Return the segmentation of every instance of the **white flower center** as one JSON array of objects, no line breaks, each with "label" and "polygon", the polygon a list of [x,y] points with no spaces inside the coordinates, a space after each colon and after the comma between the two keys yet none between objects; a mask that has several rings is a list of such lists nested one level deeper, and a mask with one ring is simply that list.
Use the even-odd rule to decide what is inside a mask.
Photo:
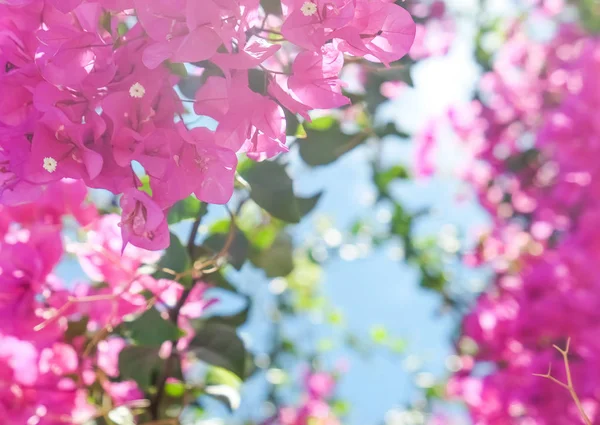
[{"label": "white flower center", "polygon": [[134,98],[142,98],[145,94],[145,88],[138,82],[137,82],[131,86],[129,92],[130,96]]},{"label": "white flower center", "polygon": [[314,15],[317,11],[317,5],[311,1],[307,1],[302,5],[301,10],[304,16],[310,16]]},{"label": "white flower center", "polygon": [[43,161],[43,167],[46,171],[50,173],[54,173],[56,171],[58,163],[57,162],[54,158],[50,157],[46,157]]}]

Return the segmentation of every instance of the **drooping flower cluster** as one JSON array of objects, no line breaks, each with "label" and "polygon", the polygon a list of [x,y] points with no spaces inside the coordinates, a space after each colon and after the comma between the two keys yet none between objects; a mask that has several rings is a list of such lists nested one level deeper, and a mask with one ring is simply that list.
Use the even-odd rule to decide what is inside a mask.
[{"label": "drooping flower cluster", "polygon": [[[141,264],[153,264],[158,258],[157,254],[130,246],[121,255],[121,240],[118,215],[99,215],[94,205],[86,203],[87,189],[82,182],[69,179],[45,185],[36,203],[0,208],[0,337],[0,412],[5,423],[23,425],[83,424],[107,407],[94,405],[90,389],[101,387],[113,408],[144,397],[134,381],[119,379],[118,356],[121,350],[131,343],[121,336],[109,336],[109,331],[129,317],[135,317],[152,307],[165,312],[177,303],[184,289],[180,284],[169,280],[157,280],[140,272]],[[88,279],[75,284],[62,281],[54,270],[63,259],[65,249],[62,235],[65,218],[76,218],[80,231],[85,225],[86,241],[71,243],[68,248],[76,257]],[[186,333],[178,342],[178,349],[184,349],[194,333],[189,320],[200,317],[211,301],[204,298],[205,285],[199,282],[190,293],[178,319],[178,327]],[[147,293],[155,296],[154,307],[148,304]],[[163,350],[166,354],[171,350],[170,342],[165,342]],[[77,332],[73,331],[73,324],[81,324]]]},{"label": "drooping flower cluster", "polygon": [[[387,0],[286,0],[272,10],[264,10],[258,0],[97,0],[5,0],[0,5],[0,149],[2,158],[0,204],[13,205],[35,199],[46,184],[69,178],[84,181],[88,187],[105,189],[122,196],[122,242],[157,251],[169,245],[166,212],[174,203],[192,194],[209,203],[225,203],[231,198],[238,152],[260,161],[287,150],[285,109],[309,120],[308,111],[318,108],[335,108],[348,104],[338,77],[347,54],[386,64],[404,57],[414,40],[415,24],[403,8]],[[214,123],[190,129],[182,121],[187,111],[175,87],[178,82],[196,85],[189,96],[195,113]],[[142,170],[149,178],[152,196],[140,192],[141,183],[138,175]]]},{"label": "drooping flower cluster", "polygon": [[[592,423],[599,423],[599,327],[600,279],[595,269],[600,257],[600,206],[597,195],[600,168],[595,160],[600,153],[600,127],[596,118],[600,100],[600,87],[597,76],[600,71],[600,41],[574,26],[563,24],[550,42],[533,42],[520,21],[515,21],[507,33],[509,38],[497,54],[492,70],[482,78],[481,101],[450,112],[449,119],[456,133],[472,148],[474,161],[465,173],[476,189],[480,202],[490,214],[493,222],[491,230],[481,236],[478,250],[465,258],[470,265],[488,265],[495,273],[494,283],[479,299],[464,321],[458,348],[462,356],[462,368],[449,383],[448,392],[466,401],[475,424],[488,425],[522,424],[557,425],[581,423],[580,415],[568,391],[551,381],[532,375],[546,373],[550,365],[554,377],[566,383],[563,359],[553,346],[563,347],[571,337],[571,371],[576,390]],[[435,145],[435,131],[422,138],[425,144]],[[551,16],[556,12],[538,8],[537,13]]]}]

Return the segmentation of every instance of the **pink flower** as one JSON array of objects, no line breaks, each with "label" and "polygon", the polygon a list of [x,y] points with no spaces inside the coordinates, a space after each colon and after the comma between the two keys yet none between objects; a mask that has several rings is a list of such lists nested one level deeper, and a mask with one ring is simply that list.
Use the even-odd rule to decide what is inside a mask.
[{"label": "pink flower", "polygon": [[350,103],[349,99],[341,94],[341,88],[342,84],[338,77],[343,64],[343,57],[342,53],[330,45],[322,47],[322,51],[318,53],[310,52],[303,52],[298,55],[294,61],[292,69],[293,73],[288,80],[288,87],[298,99],[302,103],[313,108],[325,109],[339,107],[344,105]]},{"label": "pink flower", "polygon": [[99,118],[88,124],[76,124],[70,121],[65,114],[56,109],[52,109],[43,116],[37,123],[32,141],[31,156],[28,163],[28,179],[33,182],[44,183],[55,181],[65,177],[80,179],[85,177],[93,179],[99,175],[103,165],[102,156],[91,148],[105,131],[105,124]]},{"label": "pink flower", "polygon": [[128,189],[121,198],[120,204],[122,209],[121,222],[120,223],[123,241],[123,246],[122,250],[123,252],[129,242],[141,248],[152,250],[160,250],[168,247],[170,239],[168,227],[165,215],[163,211],[147,194],[136,189]]}]

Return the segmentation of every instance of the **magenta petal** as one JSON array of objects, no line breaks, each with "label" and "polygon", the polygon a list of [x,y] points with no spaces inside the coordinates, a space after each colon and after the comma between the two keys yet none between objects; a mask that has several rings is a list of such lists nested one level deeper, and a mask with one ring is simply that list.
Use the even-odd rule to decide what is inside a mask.
[{"label": "magenta petal", "polygon": [[184,37],[179,47],[173,56],[173,60],[176,62],[193,62],[205,60],[211,58],[216,52],[218,48],[222,43],[221,39],[217,33],[210,28],[203,26],[204,27],[199,27]]},{"label": "magenta petal", "polygon": [[142,60],[145,66],[150,69],[154,69],[161,65],[164,61],[170,58],[173,54],[173,44],[181,42],[178,40],[173,40],[170,42],[165,41],[152,44],[145,49],[142,56]]}]

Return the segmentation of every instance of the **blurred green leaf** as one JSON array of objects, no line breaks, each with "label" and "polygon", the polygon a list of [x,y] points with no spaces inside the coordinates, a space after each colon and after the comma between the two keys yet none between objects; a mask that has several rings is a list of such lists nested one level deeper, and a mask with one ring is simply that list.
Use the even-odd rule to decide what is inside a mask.
[{"label": "blurred green leaf", "polygon": [[165,384],[165,393],[170,397],[175,398],[179,398],[183,397],[186,391],[186,389],[184,383],[180,382],[176,382],[170,381]]},{"label": "blurred green leaf", "polygon": [[337,123],[336,119],[332,115],[328,115],[320,117],[314,119],[310,122],[304,123],[305,129],[309,129],[319,131],[325,131],[329,129]]},{"label": "blurred green leaf", "polygon": [[301,213],[297,198],[294,194],[292,181],[282,165],[272,162],[265,162],[258,163],[245,172],[244,177],[251,186],[251,198],[262,208],[274,217],[292,223],[298,223],[301,218]]},{"label": "blurred green leaf", "polygon": [[310,213],[316,206],[324,193],[321,192],[309,198],[302,198],[298,197],[297,200],[300,213],[301,217],[303,217]]},{"label": "blurred green leaf", "polygon": [[600,32],[600,2],[597,0],[579,0],[577,3],[579,7],[580,16],[584,27],[589,31],[596,34]]},{"label": "blurred green leaf", "polygon": [[368,138],[368,134],[363,132],[353,135],[344,134],[341,130],[339,122],[329,117],[323,117],[322,119],[327,119],[326,125],[316,120],[311,125],[305,124],[305,128],[307,136],[305,139],[297,139],[299,147],[300,154],[305,163],[311,166],[320,166],[330,164],[348,152],[360,145]]},{"label": "blurred green leaf", "polygon": [[209,368],[205,380],[208,385],[226,385],[233,388],[239,389],[242,385],[242,380],[238,376],[231,372],[223,368],[214,366]]},{"label": "blurred green leaf", "polygon": [[251,299],[247,297],[247,306],[237,313],[232,315],[226,316],[213,316],[208,319],[208,322],[221,324],[233,327],[238,327],[244,324],[247,320],[249,315],[251,303]]},{"label": "blurred green leaf", "polygon": [[297,115],[292,113],[286,109],[284,109],[285,116],[286,120],[286,135],[291,136],[297,136],[297,133],[300,126],[300,123],[298,119]]},{"label": "blurred green leaf", "polygon": [[229,291],[233,292],[237,292],[237,288],[224,276],[222,271],[218,271],[216,272],[204,275],[203,280],[213,286],[219,288]]},{"label": "blurred green leaf", "polygon": [[[173,272],[180,273],[187,271],[191,266],[191,262],[187,251],[177,236],[172,233],[170,235],[170,245],[157,264],[158,271],[153,275],[157,279],[169,279],[173,280],[175,277]],[[191,283],[191,277],[184,277],[180,282],[185,286],[189,286]],[[165,269],[169,271],[161,270]]]},{"label": "blurred green leaf", "polygon": [[388,136],[395,136],[400,137],[406,139],[410,138],[409,134],[403,131],[398,130],[394,122],[389,122],[384,126],[375,128],[375,132],[378,137],[381,138]]},{"label": "blurred green leaf", "polygon": [[187,219],[194,219],[205,216],[208,213],[207,204],[201,202],[194,196],[190,196],[176,203],[169,211],[168,220],[168,224],[175,224]]},{"label": "blurred green leaf", "polygon": [[148,175],[145,175],[139,178],[142,184],[140,190],[146,193],[150,196],[152,196],[152,190],[150,186],[150,180]]},{"label": "blurred green leaf", "polygon": [[277,222],[272,221],[265,225],[257,228],[251,229],[248,235],[253,248],[260,250],[266,249],[272,245],[280,231],[282,226],[280,226]]},{"label": "blurred green leaf", "polygon": [[167,61],[166,66],[168,67],[172,74],[176,75],[180,77],[184,78],[188,77],[188,73],[186,68],[184,64],[182,63],[176,63]]},{"label": "blurred green leaf", "polygon": [[127,346],[119,354],[118,362],[121,380],[133,380],[138,384],[141,389],[146,390],[151,387],[153,380],[162,370],[164,362],[158,355],[159,347],[135,346]]},{"label": "blurred green leaf", "polygon": [[246,351],[243,342],[238,336],[235,328],[224,324],[207,322],[201,324],[197,330],[195,336],[190,343],[189,350],[199,359],[211,365],[221,367],[232,372],[242,379],[244,379],[246,356]]},{"label": "blurred green leaf", "polygon": [[367,106],[367,110],[371,116],[375,116],[377,109],[384,103],[390,100],[382,94],[381,89],[382,84],[389,81],[402,81],[406,83],[410,86],[414,86],[411,75],[411,68],[413,63],[410,58],[406,57],[401,60],[391,64],[389,68],[381,67],[375,72],[369,72],[366,87],[365,101]]},{"label": "blurred green leaf", "polygon": [[126,23],[122,22],[121,21],[118,25],[117,30],[120,37],[124,36],[129,30],[129,29]]},{"label": "blurred green leaf", "polygon": [[152,347],[160,347],[165,341],[174,341],[180,337],[180,330],[170,321],[163,318],[156,308],[150,308],[140,315],[135,320],[123,323],[124,328],[128,331],[131,337],[137,344]]},{"label": "blurred green leaf", "polygon": [[381,198],[389,196],[389,186],[393,181],[398,180],[405,180],[409,178],[409,174],[406,168],[402,165],[396,165],[384,171],[379,172],[374,169],[373,179]]},{"label": "blurred green leaf", "polygon": [[335,400],[332,404],[331,406],[336,417],[337,416],[338,417],[347,415],[350,411],[350,403],[346,401],[340,400]]},{"label": "blurred green leaf", "polygon": [[278,16],[280,16],[282,13],[281,3],[280,0],[260,0],[260,4],[266,13]]},{"label": "blurred green leaf", "polygon": [[307,136],[306,131],[303,124],[301,122],[296,129],[295,137],[302,139],[305,139]]},{"label": "blurred green leaf", "polygon": [[112,20],[112,16],[110,12],[104,12],[100,15],[99,24],[100,28],[101,28],[112,34],[112,26],[111,24]]},{"label": "blurred green leaf", "polygon": [[292,272],[294,268],[293,247],[291,236],[284,232],[280,232],[270,247],[264,250],[256,252],[252,252],[250,259],[255,266],[264,270],[266,276],[270,278],[286,276]]},{"label": "blurred green leaf", "polygon": [[440,400],[444,398],[446,393],[446,385],[442,384],[437,384],[431,387],[430,387],[425,390],[426,397],[429,399],[435,399]]},{"label": "blurred green leaf", "polygon": [[[244,233],[236,228],[234,232],[233,240],[231,243],[227,252],[227,260],[236,270],[240,270],[248,257],[249,243]],[[213,233],[203,242],[203,246],[210,248],[214,253],[221,251],[227,242],[229,235],[229,227],[232,223],[228,222],[229,225],[223,233]]]},{"label": "blurred green leaf", "polygon": [[267,79],[265,71],[261,69],[249,69],[248,72],[248,84],[250,89],[254,92],[263,95],[265,95],[267,91],[267,83],[268,79]]},{"label": "blurred green leaf", "polygon": [[67,330],[65,332],[65,340],[70,343],[74,338],[85,335],[87,331],[87,327],[89,320],[89,316],[85,316],[80,319],[76,321],[69,321],[67,326]]},{"label": "blurred green leaf", "polygon": [[412,222],[413,218],[400,204],[396,203],[394,206],[391,223],[391,233],[400,237],[406,245],[405,248],[407,255],[413,255],[412,248],[411,236]]}]

